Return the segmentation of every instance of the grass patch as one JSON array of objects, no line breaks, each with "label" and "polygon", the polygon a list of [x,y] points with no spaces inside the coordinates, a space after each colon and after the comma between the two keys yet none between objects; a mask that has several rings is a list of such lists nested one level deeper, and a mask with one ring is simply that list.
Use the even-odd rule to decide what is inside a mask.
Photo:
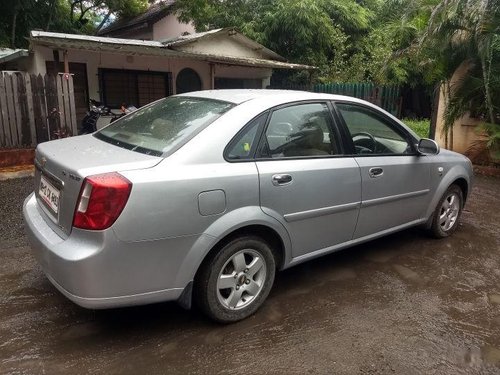
[{"label": "grass patch", "polygon": [[404,123],[409,127],[419,136],[423,138],[429,138],[430,119],[422,119],[418,120],[405,118],[401,120]]}]

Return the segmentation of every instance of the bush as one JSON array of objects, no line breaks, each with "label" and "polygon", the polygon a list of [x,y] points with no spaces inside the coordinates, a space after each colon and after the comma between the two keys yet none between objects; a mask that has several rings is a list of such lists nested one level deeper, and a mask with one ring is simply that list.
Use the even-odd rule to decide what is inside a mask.
[{"label": "bush", "polygon": [[420,137],[424,138],[428,138],[429,136],[430,123],[430,119],[419,119],[419,120],[404,118],[406,119],[402,119],[403,123],[404,123],[409,127]]}]

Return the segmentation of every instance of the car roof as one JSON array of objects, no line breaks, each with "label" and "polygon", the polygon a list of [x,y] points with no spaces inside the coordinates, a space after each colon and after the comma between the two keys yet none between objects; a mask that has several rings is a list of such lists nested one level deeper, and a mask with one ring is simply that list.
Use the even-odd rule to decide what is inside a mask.
[{"label": "car roof", "polygon": [[308,100],[326,100],[345,101],[353,103],[358,103],[375,109],[391,118],[402,126],[417,139],[420,139],[411,129],[390,113],[370,102],[357,98],[348,96],[323,93],[317,93],[304,91],[288,90],[258,89],[223,89],[219,90],[207,90],[184,93],[175,96],[181,96],[205,98],[219,100],[229,102],[238,105],[245,102],[257,101],[268,98],[272,96],[273,105],[285,104],[289,102]]},{"label": "car roof", "polygon": [[284,103],[289,101],[321,99],[338,100],[347,99],[351,101],[362,101],[355,98],[338,95],[320,93],[316,93],[304,91],[288,90],[258,89],[223,89],[221,90],[205,90],[180,94],[180,96],[184,96],[206,98],[224,101],[236,104],[240,104],[245,102],[270,96],[276,97],[280,97]]}]

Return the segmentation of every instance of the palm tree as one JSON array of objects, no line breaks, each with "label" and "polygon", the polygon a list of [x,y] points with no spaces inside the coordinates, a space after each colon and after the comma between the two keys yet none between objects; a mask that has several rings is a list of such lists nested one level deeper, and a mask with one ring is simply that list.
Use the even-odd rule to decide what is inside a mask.
[{"label": "palm tree", "polygon": [[[447,98],[444,121],[446,134],[450,133],[449,147],[453,149],[453,123],[472,109],[479,114],[484,114],[485,119],[492,124],[498,123],[498,113],[500,106],[500,82],[498,75],[500,68],[500,2],[493,0],[443,0],[433,8],[426,28],[420,38],[420,58],[424,67],[436,82],[444,85]],[[465,78],[459,80],[452,86],[451,79],[458,68],[465,66],[467,71]]]}]

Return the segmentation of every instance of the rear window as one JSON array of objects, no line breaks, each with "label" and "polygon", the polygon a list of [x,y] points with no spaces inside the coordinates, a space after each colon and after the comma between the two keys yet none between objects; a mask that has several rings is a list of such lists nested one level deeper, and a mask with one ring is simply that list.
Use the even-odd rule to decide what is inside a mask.
[{"label": "rear window", "polygon": [[114,122],[96,133],[96,137],[107,142],[135,151],[147,154],[161,156],[173,152],[204,128],[214,121],[235,105],[231,103],[204,98],[197,98],[180,96],[165,98],[142,108]]}]

